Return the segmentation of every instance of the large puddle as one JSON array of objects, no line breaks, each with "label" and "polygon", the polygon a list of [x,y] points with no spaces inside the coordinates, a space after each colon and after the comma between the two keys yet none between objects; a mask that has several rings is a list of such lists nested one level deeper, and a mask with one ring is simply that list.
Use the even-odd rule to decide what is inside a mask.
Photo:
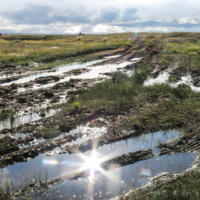
[{"label": "large puddle", "polygon": [[185,84],[191,87],[191,91],[192,90],[195,92],[200,92],[200,87],[194,86],[192,82],[192,78],[191,75],[188,75],[181,77],[181,80],[175,83],[170,83],[169,82],[169,80],[168,82],[170,76],[169,72],[173,70],[171,68],[170,70],[166,70],[160,73],[158,77],[156,78],[150,78],[144,82],[145,87],[146,86],[150,86],[156,84],[168,83],[170,84],[169,85],[173,87],[178,87],[179,84]]},{"label": "large puddle", "polygon": [[100,147],[95,150],[91,150],[84,153],[72,154],[61,154],[49,156],[46,156],[46,154],[42,154],[28,162],[20,163],[3,169],[11,176],[13,180],[19,181],[23,175],[35,171],[39,172],[44,171],[45,168],[48,172],[48,179],[50,179],[66,175],[71,173],[79,169],[84,165],[84,157],[89,157],[95,152],[99,158],[103,158],[104,161],[111,159],[117,156],[121,156],[121,155],[140,150],[145,150],[149,148],[153,148],[153,153],[156,154],[158,153],[158,149],[154,147],[161,143],[170,143],[174,139],[179,137],[179,132],[174,132],[168,131],[170,132],[158,132],[151,134],[147,134],[143,136],[136,137],[109,144],[104,145]]},{"label": "large puddle", "polygon": [[[134,187],[138,187],[148,182],[149,178],[152,177],[161,172],[168,172],[179,173],[188,168],[192,165],[196,156],[190,153],[181,153],[177,155],[163,156],[159,156],[122,167],[119,165],[111,165],[108,171],[104,171],[91,177],[84,178],[80,178],[77,180],[68,181],[63,179],[64,183],[55,186],[59,191],[57,198],[62,199],[108,199],[116,196],[123,192],[127,192]],[[31,180],[39,175],[41,180],[57,178],[58,177],[63,177],[68,174],[70,174],[79,170],[86,165],[85,158],[91,159],[91,164],[99,159],[103,162],[124,154],[141,150],[145,150],[149,148],[153,148],[153,154],[156,155],[158,154],[159,149],[155,147],[159,144],[164,143],[170,144],[171,143],[180,136],[179,132],[167,131],[169,132],[157,132],[152,134],[148,134],[104,145],[94,150],[91,150],[84,153],[72,154],[59,154],[50,156],[46,156],[46,154],[42,154],[35,158],[27,162],[17,164],[3,169],[4,173],[6,173],[11,177],[14,182],[18,182],[22,181],[22,177],[27,177]],[[91,158],[95,152],[96,157],[94,161]],[[37,197],[33,197],[33,199],[40,199],[41,196]],[[47,177],[45,174],[47,171]]]},{"label": "large puddle", "polygon": [[[131,62],[126,61],[119,64],[108,64],[92,67],[90,67],[91,71],[75,76],[69,76],[65,77],[62,79],[60,79],[60,81],[43,85],[40,85],[36,84],[31,88],[28,89],[24,88],[20,88],[19,87],[18,92],[23,92],[29,90],[35,90],[41,88],[53,87],[55,84],[68,81],[71,79],[92,79],[100,77],[107,77],[103,75],[100,75],[103,73],[115,71],[118,69],[116,68],[122,68],[129,64],[133,63],[133,61]],[[81,66],[77,68],[81,68],[84,66]],[[90,63],[87,63],[87,67],[89,64]],[[94,60],[93,62],[95,62]]]},{"label": "large puddle", "polygon": [[[18,116],[18,115],[12,117],[5,120],[0,121],[0,130],[6,129],[10,129],[27,123],[32,122],[39,120],[43,118],[40,113],[31,113],[33,114],[22,115]],[[51,116],[57,113],[60,110],[51,109],[50,110],[44,111],[44,116],[47,117]]]},{"label": "large puddle", "polygon": [[58,188],[59,194],[56,199],[66,200],[64,199],[81,199],[79,200],[88,199],[92,199],[97,200],[102,199],[108,199],[113,198],[120,194],[125,193],[129,191],[135,187],[139,187],[142,185],[147,183],[150,178],[162,172],[168,172],[179,173],[191,166],[195,158],[195,154],[191,154],[179,153],[181,154],[166,156],[156,157],[143,161],[138,162],[134,164],[123,167],[115,166],[111,169],[100,174],[97,174],[93,179],[85,178],[81,178],[77,180],[67,181],[63,184],[57,185],[56,188]]},{"label": "large puddle", "polygon": [[54,76],[63,74],[64,72],[68,72],[68,71],[81,68],[85,68],[86,67],[97,63],[105,60],[107,59],[99,59],[101,60],[92,61],[84,63],[75,63],[68,65],[61,66],[57,68],[56,67],[56,71],[49,72],[45,72],[36,74],[29,76],[18,79],[18,80],[7,83],[4,83],[0,85],[1,86],[5,86],[10,85],[14,83],[18,84],[20,83],[24,83],[35,80],[37,78],[51,76],[53,75]]}]

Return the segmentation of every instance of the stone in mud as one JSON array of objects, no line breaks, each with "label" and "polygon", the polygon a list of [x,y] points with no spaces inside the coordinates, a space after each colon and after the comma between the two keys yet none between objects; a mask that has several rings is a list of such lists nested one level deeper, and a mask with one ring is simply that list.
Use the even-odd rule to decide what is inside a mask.
[{"label": "stone in mud", "polygon": [[36,78],[35,81],[37,84],[47,84],[47,83],[52,81],[56,82],[60,80],[60,77],[56,76],[47,76],[49,77],[44,77]]},{"label": "stone in mud", "polygon": [[63,124],[59,126],[59,130],[62,132],[69,132],[70,131],[70,127],[68,125],[64,124]]},{"label": "stone in mud", "polygon": [[1,96],[6,94],[10,92],[10,89],[7,87],[0,87],[0,94]]},{"label": "stone in mud", "polygon": [[81,93],[85,90],[71,90],[73,91],[68,91],[68,93],[66,94],[71,95],[76,95]]},{"label": "stone in mud", "polygon": [[15,142],[15,139],[9,137],[5,137],[1,139],[0,142],[0,156],[11,152],[19,150],[19,148]]},{"label": "stone in mud", "polygon": [[71,75],[76,75],[74,76],[79,75],[83,73],[88,72],[92,69],[82,68],[77,69],[71,70],[67,72],[64,72],[64,74]]},{"label": "stone in mud", "polygon": [[22,86],[26,88],[28,87],[32,87],[33,85],[33,83],[29,82],[27,83],[26,83]]},{"label": "stone in mud", "polygon": [[27,100],[25,98],[21,97],[19,97],[18,100],[19,103],[27,103]]},{"label": "stone in mud", "polygon": [[14,83],[10,85],[11,90],[17,89],[18,87],[18,85]]},{"label": "stone in mud", "polygon": [[89,126],[89,127],[93,128],[96,127],[100,128],[107,125],[106,124],[106,123],[98,119],[99,120],[96,120],[90,123]]},{"label": "stone in mud", "polygon": [[45,91],[44,94],[45,98],[49,99],[50,98],[54,97],[54,93],[51,91]]}]

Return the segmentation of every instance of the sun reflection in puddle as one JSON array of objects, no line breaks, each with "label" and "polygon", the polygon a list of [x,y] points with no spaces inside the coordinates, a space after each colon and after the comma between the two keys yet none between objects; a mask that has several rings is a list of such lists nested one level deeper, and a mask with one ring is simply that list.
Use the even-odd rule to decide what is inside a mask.
[{"label": "sun reflection in puddle", "polygon": [[100,166],[101,162],[102,162],[100,158],[97,157],[97,153],[94,151],[93,150],[91,157],[87,158],[86,156],[85,161],[84,167],[87,171],[88,169],[88,176],[89,174],[90,178],[93,178],[97,171],[101,171],[102,170]]}]

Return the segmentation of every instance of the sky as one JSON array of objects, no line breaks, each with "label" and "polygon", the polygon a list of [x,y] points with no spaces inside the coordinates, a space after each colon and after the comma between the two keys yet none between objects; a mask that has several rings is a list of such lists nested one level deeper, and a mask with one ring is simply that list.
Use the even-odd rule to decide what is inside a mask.
[{"label": "sky", "polygon": [[15,33],[50,34],[75,34],[82,32],[86,34],[111,33],[136,32],[172,32],[177,31],[196,32],[200,32],[200,0],[100,0],[36,0],[22,0],[18,1],[14,0],[7,0],[5,1],[1,1],[0,12],[0,33]]}]

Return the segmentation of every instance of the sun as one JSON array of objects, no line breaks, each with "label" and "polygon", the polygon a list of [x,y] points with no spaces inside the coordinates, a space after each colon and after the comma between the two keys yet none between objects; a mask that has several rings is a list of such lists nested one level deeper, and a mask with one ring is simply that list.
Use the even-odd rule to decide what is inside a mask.
[{"label": "sun", "polygon": [[101,171],[101,167],[100,166],[101,162],[102,162],[100,158],[98,158],[96,153],[97,152],[93,151],[91,157],[89,157],[85,158],[84,168],[87,170],[89,170],[89,175],[91,178],[94,177],[96,172]]}]

